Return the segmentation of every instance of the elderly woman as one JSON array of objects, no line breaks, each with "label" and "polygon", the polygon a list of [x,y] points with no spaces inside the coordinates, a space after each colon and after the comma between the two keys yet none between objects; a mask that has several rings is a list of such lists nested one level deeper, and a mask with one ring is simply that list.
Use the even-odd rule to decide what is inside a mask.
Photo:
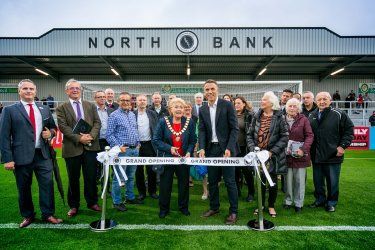
[{"label": "elderly woman", "polygon": [[288,170],[286,181],[287,187],[284,202],[284,208],[289,210],[294,201],[296,213],[301,212],[304,201],[305,189],[306,167],[311,166],[310,157],[310,149],[314,136],[308,119],[304,115],[299,113],[302,111],[301,102],[295,98],[291,98],[286,104],[286,121],[288,126],[289,140],[286,155]]},{"label": "elderly woman", "polygon": [[[240,153],[237,157],[244,157],[248,152],[246,142],[246,133],[251,123],[254,113],[248,103],[244,97],[239,96],[234,99],[234,106],[236,111],[239,128],[239,132],[237,141],[240,147]],[[243,180],[242,179],[242,174],[246,181],[248,192],[246,199],[247,203],[253,201],[254,197],[254,179],[253,174],[249,168],[245,167],[236,167],[235,172],[235,176],[239,197],[241,193],[241,188]]]},{"label": "elderly woman", "polygon": [[[247,145],[250,152],[254,151],[255,147],[258,147],[262,150],[268,150],[270,158],[268,170],[272,179],[275,184],[273,187],[269,187],[268,210],[271,217],[276,217],[275,203],[277,196],[277,176],[284,168],[286,171],[286,160],[285,151],[288,141],[288,130],[286,122],[279,105],[278,97],[272,92],[266,92],[261,100],[260,109],[255,115],[251,125],[247,133]],[[263,209],[265,204],[265,199],[266,187],[263,183],[262,188],[262,193]],[[261,173],[262,182],[266,184],[266,179],[264,173]],[[256,209],[254,213],[258,212]]]},{"label": "elderly woman", "polygon": [[[165,157],[190,157],[193,153],[196,142],[195,126],[191,119],[184,117],[184,112],[185,102],[179,98],[173,98],[168,105],[169,111],[171,115],[160,119],[153,138],[153,142],[158,151],[158,156],[162,155]],[[178,202],[179,210],[185,215],[189,217],[190,213],[188,209],[189,197],[189,168],[185,165],[176,165],[172,166],[165,166],[164,171],[160,176],[160,182],[159,205],[160,208],[159,217],[164,218],[168,215],[170,207],[170,203],[174,173],[176,173],[178,184]]]}]

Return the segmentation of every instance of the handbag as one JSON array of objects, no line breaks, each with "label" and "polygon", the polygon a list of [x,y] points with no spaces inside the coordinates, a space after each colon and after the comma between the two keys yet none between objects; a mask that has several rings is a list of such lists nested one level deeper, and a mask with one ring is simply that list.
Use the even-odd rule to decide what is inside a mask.
[{"label": "handbag", "polygon": [[279,162],[279,157],[275,155],[272,155],[270,161],[272,168],[270,172],[271,173],[277,175],[286,175],[288,171],[288,169],[286,164],[282,165]]}]

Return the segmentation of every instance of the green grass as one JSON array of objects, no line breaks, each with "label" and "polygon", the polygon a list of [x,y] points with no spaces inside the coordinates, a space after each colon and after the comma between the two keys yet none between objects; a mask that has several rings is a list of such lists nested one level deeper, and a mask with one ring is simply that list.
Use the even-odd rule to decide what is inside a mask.
[{"label": "green grass", "polygon": [[[0,244],[1,248],[15,249],[20,248],[36,249],[41,247],[63,249],[106,249],[120,247],[143,249],[155,248],[160,249],[221,249],[236,248],[240,249],[257,248],[279,248],[283,249],[296,248],[322,248],[326,249],[349,248],[371,249],[375,243],[375,232],[354,232],[344,231],[338,232],[316,231],[276,231],[264,233],[250,231],[165,231],[135,230],[131,231],[115,230],[105,233],[98,234],[85,229],[73,230],[39,229],[0,229]],[[321,209],[314,209],[304,208],[301,214],[295,214],[294,210],[282,210],[283,193],[279,192],[276,208],[278,216],[271,220],[278,226],[315,226],[328,225],[375,226],[374,209],[375,194],[374,190],[375,170],[375,160],[354,159],[347,159],[342,166],[339,204],[335,213],[328,213]],[[122,213],[112,210],[110,197],[107,203],[109,207],[106,215],[121,224],[156,224],[191,225],[222,225],[227,214],[229,205],[227,201],[225,188],[222,184],[220,190],[221,214],[212,218],[204,219],[200,218],[201,213],[208,208],[208,201],[201,201],[202,188],[201,183],[196,181],[194,187],[190,189],[190,206],[191,216],[186,217],[177,212],[177,186],[174,184],[171,205],[171,214],[162,220],[158,218],[158,206],[157,201],[147,198],[144,205],[129,205],[127,212]],[[1,166],[0,176],[1,180],[0,198],[2,204],[0,210],[0,224],[9,223],[19,223],[21,219],[18,211],[16,186],[13,174],[7,171]],[[69,219],[65,216],[69,207],[63,205],[56,191],[56,215],[64,220],[65,224],[89,223],[100,218],[99,214],[86,209],[84,200],[82,200],[80,214],[75,218]],[[246,225],[247,221],[255,218],[252,212],[257,203],[245,203],[242,196],[239,205],[239,220],[237,225]],[[308,180],[306,189],[305,206],[314,201],[311,167],[308,171]],[[347,151],[346,158],[375,158],[375,151]],[[67,179],[64,159],[59,159],[60,169],[63,179],[65,190],[67,189]],[[37,185],[34,179],[33,191],[37,215],[39,215]]]}]

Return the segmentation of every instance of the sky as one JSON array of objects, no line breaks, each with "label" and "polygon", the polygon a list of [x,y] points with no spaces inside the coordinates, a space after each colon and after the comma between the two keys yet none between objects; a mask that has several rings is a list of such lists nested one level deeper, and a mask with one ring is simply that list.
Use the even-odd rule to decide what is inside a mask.
[{"label": "sky", "polygon": [[82,0],[0,0],[0,37],[38,37],[53,28],[99,28],[176,27],[185,27],[189,28],[198,27],[326,27],[339,34],[351,36],[358,35],[370,35],[375,36],[375,0],[257,0],[234,0],[230,1],[218,0],[213,1],[197,0]]}]

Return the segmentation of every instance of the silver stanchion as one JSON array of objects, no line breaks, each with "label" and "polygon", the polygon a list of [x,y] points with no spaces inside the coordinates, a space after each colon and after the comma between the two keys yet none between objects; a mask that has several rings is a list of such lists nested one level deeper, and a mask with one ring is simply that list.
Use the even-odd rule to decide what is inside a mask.
[{"label": "silver stanchion", "polygon": [[[262,182],[259,175],[259,178],[255,178],[257,182],[257,186],[258,204],[258,220],[254,219],[255,220],[250,220],[247,224],[247,226],[253,230],[260,231],[270,231],[274,229],[275,227],[274,223],[270,221],[264,219],[263,215],[262,194],[261,188]],[[260,163],[258,159],[256,168],[258,173],[262,173],[260,171]],[[259,152],[260,150],[257,146],[255,149],[255,153]]]},{"label": "silver stanchion", "polygon": [[[102,210],[101,219],[90,223],[90,227],[92,231],[97,232],[104,232],[109,230],[112,229],[117,226],[117,222],[113,220],[109,219],[106,219],[106,206],[107,200],[106,202],[107,190],[107,185],[104,186],[103,195],[103,199]],[[110,149],[109,145],[108,147],[107,145],[105,148],[107,154]],[[109,178],[109,174],[106,175],[108,176],[104,175],[105,176],[103,177],[108,179]],[[104,182],[107,180],[105,178]]]}]

